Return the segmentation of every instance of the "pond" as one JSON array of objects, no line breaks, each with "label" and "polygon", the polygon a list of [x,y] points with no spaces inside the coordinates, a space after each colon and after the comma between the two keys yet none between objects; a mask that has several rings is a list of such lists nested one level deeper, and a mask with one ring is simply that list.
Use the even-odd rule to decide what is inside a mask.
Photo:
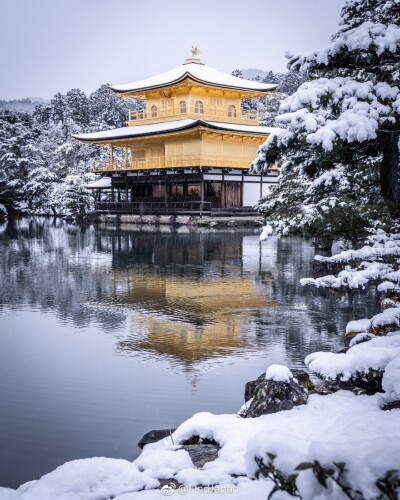
[{"label": "pond", "polygon": [[84,457],[101,456],[134,459],[141,452],[136,444],[144,433],[152,429],[175,427],[196,412],[230,413],[238,411],[243,402],[244,384],[264,371],[270,363],[282,363],[294,367],[304,367],[303,360],[308,353],[318,350],[341,349],[345,325],[350,319],[368,317],[380,311],[373,291],[344,295],[302,288],[298,280],[311,275],[314,248],[301,238],[278,239],[271,237],[260,245],[258,231],[224,231],[105,225],[78,226],[53,218],[28,217],[9,220],[0,227],[0,485],[12,487],[41,476],[66,461]]}]

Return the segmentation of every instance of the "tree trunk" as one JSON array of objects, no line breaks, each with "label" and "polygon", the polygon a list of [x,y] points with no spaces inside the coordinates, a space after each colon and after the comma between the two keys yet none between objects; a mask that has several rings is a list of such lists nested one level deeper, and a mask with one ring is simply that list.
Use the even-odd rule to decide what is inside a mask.
[{"label": "tree trunk", "polygon": [[399,148],[398,144],[399,138],[399,133],[385,133],[382,138],[383,140],[383,156],[380,168],[380,177],[381,193],[385,201],[393,214],[398,214],[399,210]]}]

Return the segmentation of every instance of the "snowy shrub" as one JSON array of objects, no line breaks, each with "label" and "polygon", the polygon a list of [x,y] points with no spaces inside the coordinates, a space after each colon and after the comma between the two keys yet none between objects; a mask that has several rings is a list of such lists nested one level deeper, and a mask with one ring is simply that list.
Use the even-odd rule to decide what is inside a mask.
[{"label": "snowy shrub", "polygon": [[[355,489],[349,483],[347,477],[349,473],[344,462],[334,462],[329,465],[323,465],[317,460],[310,462],[303,462],[296,466],[293,473],[286,474],[277,468],[273,463],[277,456],[267,451],[267,461],[258,457],[254,458],[259,468],[256,474],[257,479],[262,476],[272,481],[275,485],[268,495],[268,499],[272,498],[276,492],[282,491],[295,498],[304,498],[300,493],[297,485],[298,475],[304,471],[311,471],[320,485],[325,489],[332,490],[332,486],[341,491],[344,497],[353,500],[366,500],[360,491]],[[385,498],[389,500],[397,500],[400,487],[400,471],[396,470],[388,470],[383,476],[378,478],[375,484],[380,493],[374,497],[370,497],[370,500],[381,500]]]}]

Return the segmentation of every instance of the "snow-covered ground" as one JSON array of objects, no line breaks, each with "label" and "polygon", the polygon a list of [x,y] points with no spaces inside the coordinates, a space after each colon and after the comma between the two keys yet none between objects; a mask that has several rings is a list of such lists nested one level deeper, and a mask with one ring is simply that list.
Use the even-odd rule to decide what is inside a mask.
[{"label": "snow-covered ground", "polygon": [[[198,413],[181,425],[172,436],[175,444],[196,435],[215,440],[222,446],[217,460],[207,463],[202,470],[194,467],[187,451],[172,443],[170,438],[146,446],[141,456],[133,463],[123,460],[100,458],[84,459],[66,463],[40,479],[23,485],[11,497],[26,500],[96,500],[113,497],[119,500],[150,499],[160,499],[160,490],[140,491],[157,488],[160,479],[174,478],[180,483],[187,486],[202,485],[220,485],[238,487],[238,492],[231,494],[233,498],[265,499],[273,484],[267,480],[251,480],[257,469],[254,457],[265,458],[267,452],[277,454],[276,465],[282,471],[291,472],[300,462],[318,460],[323,464],[330,465],[334,462],[346,462],[348,483],[356,489],[361,489],[365,499],[379,494],[374,482],[389,469],[400,468],[400,410],[381,411],[385,395],[357,396],[348,391],[339,391],[328,396],[310,395],[307,405],[295,407],[291,410],[263,416],[253,419],[244,419],[234,414],[216,415],[209,413]],[[345,498],[332,482],[326,491],[307,470],[299,476],[298,485],[303,498]],[[0,495],[1,500],[8,498],[4,490]]]}]

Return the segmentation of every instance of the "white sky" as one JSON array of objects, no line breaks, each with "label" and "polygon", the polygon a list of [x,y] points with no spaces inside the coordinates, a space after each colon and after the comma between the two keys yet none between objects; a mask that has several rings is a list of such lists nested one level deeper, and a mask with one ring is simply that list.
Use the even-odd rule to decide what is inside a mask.
[{"label": "white sky", "polygon": [[89,93],[104,83],[125,83],[151,76],[183,63],[190,54],[191,45],[197,45],[201,51],[200,57],[206,64],[227,72],[237,68],[243,69],[252,68],[279,71],[285,70],[285,51],[300,53],[320,48],[328,44],[331,36],[337,29],[340,10],[345,0],[112,0],[0,0],[1,13],[0,18],[0,99],[31,97],[51,98],[54,93],[78,87]]}]

